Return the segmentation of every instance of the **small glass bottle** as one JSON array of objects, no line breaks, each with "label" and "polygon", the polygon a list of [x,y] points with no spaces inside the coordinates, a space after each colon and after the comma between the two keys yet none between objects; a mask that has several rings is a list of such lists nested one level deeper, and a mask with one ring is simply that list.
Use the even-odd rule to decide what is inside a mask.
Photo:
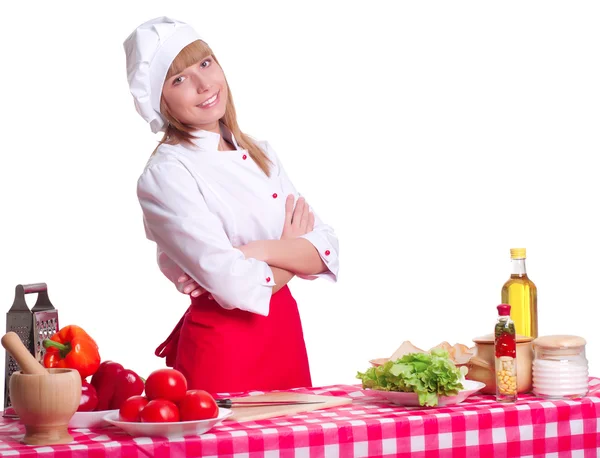
[{"label": "small glass bottle", "polygon": [[517,400],[517,372],[516,349],[516,338],[515,325],[510,316],[511,305],[505,304],[501,304],[496,307],[499,315],[496,322],[494,335],[495,339],[494,345],[495,359],[496,395],[497,402],[513,402]]},{"label": "small glass bottle", "polygon": [[538,337],[537,289],[535,284],[528,276],[525,263],[526,259],[526,248],[510,248],[512,272],[510,277],[504,284],[501,291],[501,303],[511,305],[511,317],[514,322],[517,334],[520,335],[534,338]]}]

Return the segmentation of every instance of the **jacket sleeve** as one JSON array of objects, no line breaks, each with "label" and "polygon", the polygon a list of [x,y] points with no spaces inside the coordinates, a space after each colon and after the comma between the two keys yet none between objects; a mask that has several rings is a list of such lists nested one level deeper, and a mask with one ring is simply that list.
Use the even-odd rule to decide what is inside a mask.
[{"label": "jacket sleeve", "polygon": [[[301,236],[310,242],[315,247],[328,270],[316,275],[296,275],[304,279],[313,280],[317,278],[324,278],[333,282],[337,282],[339,269],[339,242],[333,228],[323,222],[314,210],[312,206],[309,206],[315,217],[315,222],[313,231]],[[290,194],[294,194],[296,201],[301,195],[297,191],[287,174],[279,158],[273,148],[268,142],[264,142],[267,153],[276,165],[276,169],[284,194],[284,198]]]},{"label": "jacket sleeve", "polygon": [[148,166],[138,180],[137,193],[142,210],[148,238],[156,242],[162,252],[200,285],[213,295],[214,299],[224,308],[231,309],[237,308],[262,315],[268,315],[272,289],[275,284],[271,268],[264,262],[253,259],[246,259],[241,251],[233,247],[226,234],[221,222],[208,208],[195,180],[187,169],[177,161],[159,163]]},{"label": "jacket sleeve", "polygon": [[157,244],[157,251],[156,258],[158,266],[161,271],[175,286],[178,291],[184,294],[183,290],[186,285],[193,280],[189,280],[188,282],[184,283],[179,283],[178,278],[185,273],[181,268],[162,251]]}]

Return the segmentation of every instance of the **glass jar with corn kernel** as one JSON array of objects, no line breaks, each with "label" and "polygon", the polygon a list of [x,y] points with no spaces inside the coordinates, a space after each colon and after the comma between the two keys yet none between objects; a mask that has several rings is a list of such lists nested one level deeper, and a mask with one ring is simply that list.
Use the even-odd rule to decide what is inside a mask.
[{"label": "glass jar with corn kernel", "polygon": [[511,306],[507,304],[501,304],[496,307],[499,313],[495,327],[495,366],[496,388],[496,400],[500,402],[514,402],[517,398],[517,372],[516,349],[516,335],[514,323],[510,317],[510,310]]}]

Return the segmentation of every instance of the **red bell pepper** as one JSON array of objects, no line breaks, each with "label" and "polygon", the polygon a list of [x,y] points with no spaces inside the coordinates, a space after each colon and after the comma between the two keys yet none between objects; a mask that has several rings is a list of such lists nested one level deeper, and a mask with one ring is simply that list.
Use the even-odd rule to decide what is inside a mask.
[{"label": "red bell pepper", "polygon": [[90,383],[95,387],[98,395],[98,401],[97,410],[108,410],[110,403],[115,391],[116,386],[115,383],[117,373],[124,369],[122,365],[112,361],[104,361],[93,376]]},{"label": "red bell pepper", "polygon": [[82,381],[82,393],[79,407],[77,411],[93,411],[96,407],[98,403],[98,397],[95,388],[91,384],[86,381]]},{"label": "red bell pepper", "polygon": [[91,379],[91,384],[95,387],[98,394],[98,404],[95,410],[119,409],[122,403],[131,396],[142,394],[145,386],[144,381],[140,376],[133,371],[125,368],[120,364],[112,361],[105,361],[100,366]]},{"label": "red bell pepper", "polygon": [[100,356],[97,343],[81,327],[74,325],[69,325],[61,329],[50,338],[43,341],[43,344],[46,349],[46,353],[44,357],[44,366],[47,368],[70,368],[75,369],[80,373],[82,380],[96,372],[100,365]]},{"label": "red bell pepper", "polygon": [[124,369],[117,374],[115,393],[111,401],[109,408],[112,409],[120,409],[121,405],[131,396],[140,395],[144,392],[145,384],[142,378],[133,371],[128,369]]}]

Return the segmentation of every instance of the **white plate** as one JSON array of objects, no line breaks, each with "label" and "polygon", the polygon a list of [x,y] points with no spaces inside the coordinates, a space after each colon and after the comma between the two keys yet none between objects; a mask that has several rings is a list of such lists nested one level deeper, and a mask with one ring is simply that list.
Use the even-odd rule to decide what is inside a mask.
[{"label": "white plate", "polygon": [[[428,407],[426,406],[420,406],[417,393],[411,392],[383,391],[382,390],[366,389],[369,394],[384,398],[393,403],[406,406]],[[484,387],[485,387],[485,384],[481,382],[468,380],[464,380],[461,382],[465,388],[457,393],[455,396],[438,396],[438,407],[440,407],[457,404],[461,402]]]},{"label": "white plate", "polygon": [[69,422],[68,428],[95,428],[104,427],[110,425],[104,420],[104,416],[110,413],[117,412],[118,414],[118,410],[104,410],[100,411],[76,412],[75,413]]},{"label": "white plate", "polygon": [[119,411],[105,415],[104,419],[109,423],[122,429],[129,434],[136,437],[141,436],[148,437],[157,436],[170,438],[181,437],[189,435],[201,435],[208,431],[228,417],[233,413],[230,409],[219,408],[219,413],[216,418],[204,420],[176,422],[145,423],[139,422],[125,422],[119,420]]}]

